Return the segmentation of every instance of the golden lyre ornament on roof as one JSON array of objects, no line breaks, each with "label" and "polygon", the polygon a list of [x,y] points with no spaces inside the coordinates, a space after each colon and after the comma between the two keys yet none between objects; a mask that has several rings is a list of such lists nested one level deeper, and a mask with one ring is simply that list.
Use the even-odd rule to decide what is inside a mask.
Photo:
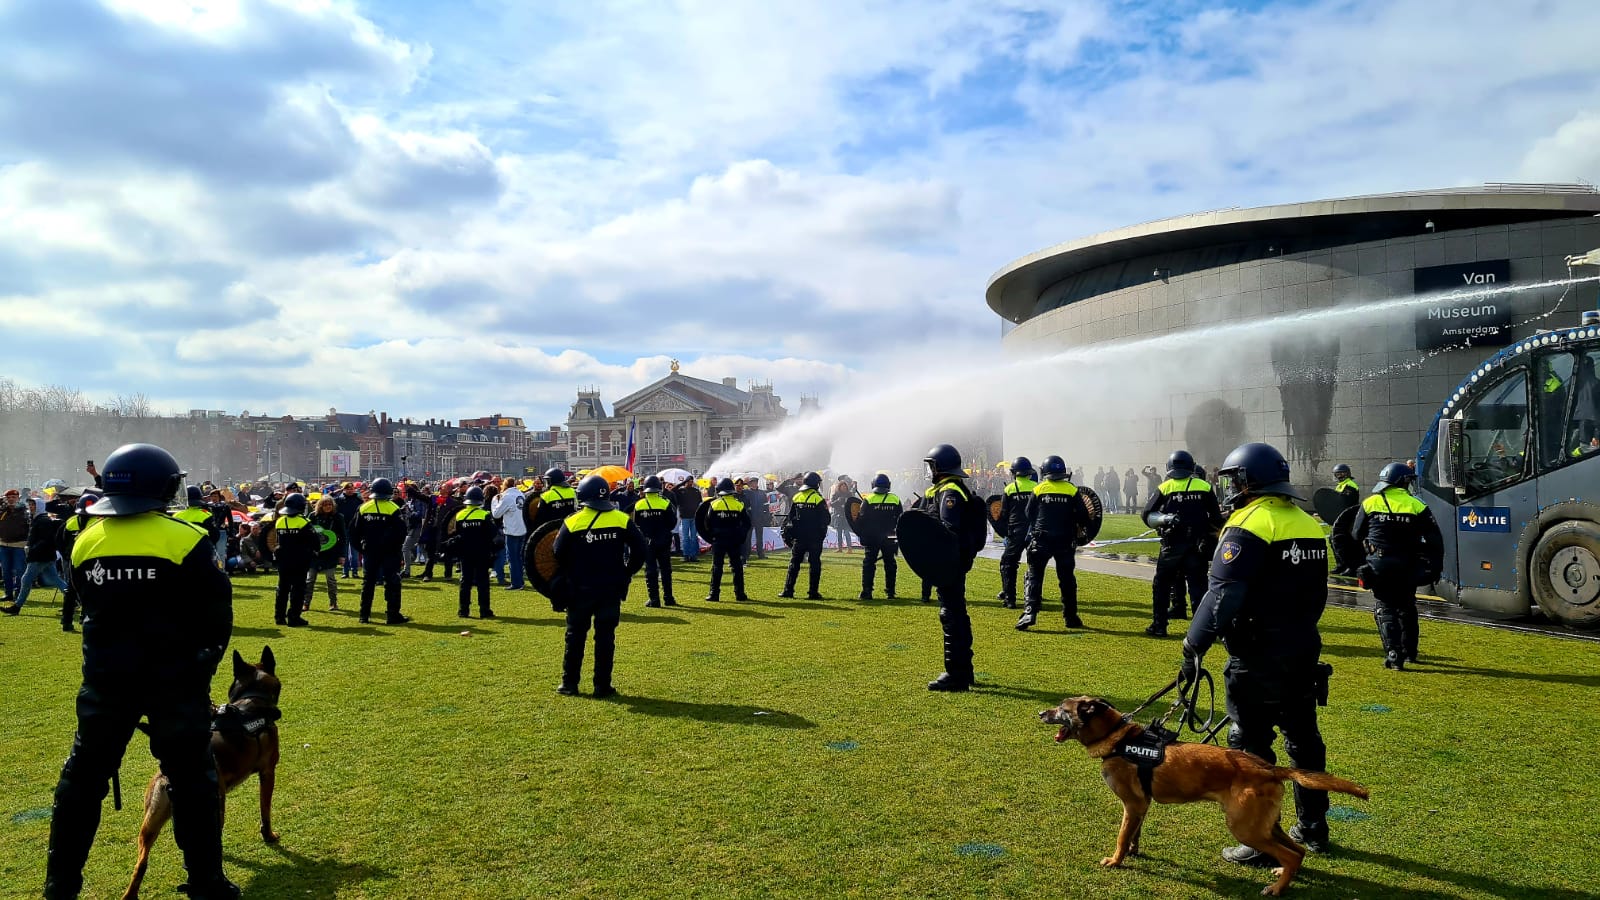
[{"label": "golden lyre ornament on roof", "polygon": [[672,359],[670,363],[670,368],[671,372],[675,374],[679,372],[679,361],[676,359]]}]

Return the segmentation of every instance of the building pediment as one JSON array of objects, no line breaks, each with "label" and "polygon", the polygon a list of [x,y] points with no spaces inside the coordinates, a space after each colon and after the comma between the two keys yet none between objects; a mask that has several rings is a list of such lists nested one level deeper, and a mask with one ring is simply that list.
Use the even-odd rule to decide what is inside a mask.
[{"label": "building pediment", "polygon": [[706,407],[692,401],[673,390],[661,389],[640,396],[636,399],[630,398],[627,403],[619,403],[613,408],[616,416],[648,412],[674,413],[679,412],[698,412],[705,411]]}]

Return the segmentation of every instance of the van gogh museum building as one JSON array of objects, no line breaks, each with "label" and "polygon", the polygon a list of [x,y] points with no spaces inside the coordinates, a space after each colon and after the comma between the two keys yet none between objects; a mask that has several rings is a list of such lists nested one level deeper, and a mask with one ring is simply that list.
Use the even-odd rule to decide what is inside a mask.
[{"label": "van gogh museum building", "polygon": [[[1567,279],[1566,257],[1600,247],[1600,192],[1588,185],[1488,185],[1478,188],[1402,193],[1203,213],[1130,226],[1046,248],[1010,263],[991,278],[986,303],[1006,321],[1003,348],[1008,358],[1028,357],[1193,332],[1207,335],[1205,348],[1178,340],[1150,343],[1152,366],[1170,373],[1145,389],[1159,395],[1123,403],[1113,389],[1076,404],[1071,430],[1048,415],[1006,415],[1006,452],[1062,452],[1078,464],[1161,465],[1172,448],[1188,447],[1204,465],[1215,466],[1232,447],[1249,440],[1265,440],[1286,451],[1300,484],[1324,484],[1334,463],[1349,462],[1365,486],[1387,461],[1411,459],[1441,403],[1475,364],[1540,327],[1576,324],[1581,310],[1595,308],[1596,285],[1557,288],[1461,297],[1459,292]],[[1217,328],[1392,298],[1411,298],[1413,303],[1387,304],[1383,318],[1347,316],[1270,328]],[[1168,356],[1210,355],[1187,370]],[[1141,374],[1126,358],[1120,364],[1134,382]],[[1547,322],[1526,322],[1558,304]]]}]

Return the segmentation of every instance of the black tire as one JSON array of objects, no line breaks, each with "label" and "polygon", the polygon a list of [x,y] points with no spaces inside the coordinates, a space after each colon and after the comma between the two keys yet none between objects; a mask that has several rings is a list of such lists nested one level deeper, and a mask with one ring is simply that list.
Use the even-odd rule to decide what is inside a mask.
[{"label": "black tire", "polygon": [[1534,599],[1547,617],[1566,626],[1579,629],[1600,629],[1600,525],[1584,520],[1568,520],[1546,530],[1537,543],[1531,557],[1529,571]]}]

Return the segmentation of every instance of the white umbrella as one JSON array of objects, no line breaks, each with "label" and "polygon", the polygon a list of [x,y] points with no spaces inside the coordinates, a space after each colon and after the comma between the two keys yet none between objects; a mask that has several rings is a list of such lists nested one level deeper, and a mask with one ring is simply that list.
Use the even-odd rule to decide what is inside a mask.
[{"label": "white umbrella", "polygon": [[678,483],[693,478],[692,473],[687,470],[680,468],[669,468],[656,473],[664,482],[671,483]]}]

